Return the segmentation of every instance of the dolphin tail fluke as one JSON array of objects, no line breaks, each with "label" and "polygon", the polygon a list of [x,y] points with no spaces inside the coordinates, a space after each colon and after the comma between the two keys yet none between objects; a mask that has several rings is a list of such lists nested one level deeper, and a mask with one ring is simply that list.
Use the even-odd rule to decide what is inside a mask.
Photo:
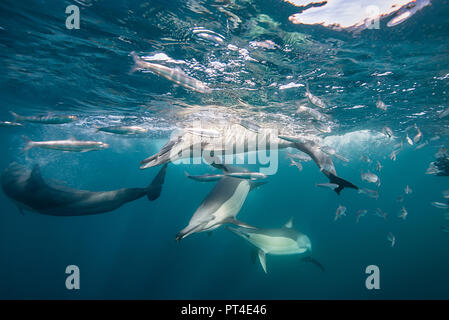
[{"label": "dolphin tail fluke", "polygon": [[322,170],[322,171],[328,178],[330,182],[331,183],[336,184],[339,186],[333,190],[338,194],[339,196],[340,194],[340,192],[345,188],[352,188],[358,190],[359,188],[355,185],[348,181],[344,179],[339,177],[332,173],[326,170]]},{"label": "dolphin tail fluke", "polygon": [[130,68],[129,74],[132,74],[138,70],[142,69],[142,64],[143,60],[139,57],[135,51],[132,51],[130,54],[133,59],[134,63],[134,64],[131,69]]},{"label": "dolphin tail fluke", "polygon": [[306,262],[311,263],[318,267],[321,271],[325,272],[325,269],[323,265],[318,261],[312,257],[310,256],[306,256],[308,257],[304,257],[300,260],[303,262]]},{"label": "dolphin tail fluke", "polygon": [[25,152],[32,148],[33,148],[34,144],[34,142],[32,140],[25,136],[23,136],[21,137],[25,140],[26,144],[26,145],[22,151],[23,152]]},{"label": "dolphin tail fluke", "polygon": [[160,170],[149,186],[147,188],[147,196],[150,201],[152,201],[156,200],[160,196],[165,178],[167,168],[167,164],[165,164]]}]

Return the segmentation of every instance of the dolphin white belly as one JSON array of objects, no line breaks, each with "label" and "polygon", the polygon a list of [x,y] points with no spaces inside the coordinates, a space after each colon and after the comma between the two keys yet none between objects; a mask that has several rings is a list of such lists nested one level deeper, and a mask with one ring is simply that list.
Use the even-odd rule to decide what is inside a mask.
[{"label": "dolphin white belly", "polygon": [[221,205],[217,211],[212,214],[214,219],[205,225],[204,229],[212,230],[220,226],[220,224],[225,223],[229,218],[233,218],[237,215],[241,208],[250,190],[250,185],[248,181],[242,180],[231,197]]},{"label": "dolphin white belly", "polygon": [[262,234],[253,234],[249,240],[253,244],[268,254],[278,255],[299,254],[305,252],[307,248],[300,248],[297,243],[297,241],[287,237],[275,237],[269,236]]}]

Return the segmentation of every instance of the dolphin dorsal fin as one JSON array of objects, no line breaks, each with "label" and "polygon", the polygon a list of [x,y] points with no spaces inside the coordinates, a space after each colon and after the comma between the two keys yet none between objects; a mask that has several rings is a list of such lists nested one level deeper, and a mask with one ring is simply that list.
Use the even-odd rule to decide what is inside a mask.
[{"label": "dolphin dorsal fin", "polygon": [[259,249],[258,253],[259,259],[265,273],[267,273],[266,262],[266,256],[265,252]]},{"label": "dolphin dorsal fin", "polygon": [[292,228],[293,226],[293,217],[291,217],[284,226],[284,228]]},{"label": "dolphin dorsal fin", "polygon": [[35,164],[37,165],[34,165],[32,170],[30,174],[30,181],[32,181],[32,183],[40,185],[41,184],[43,184],[43,180],[40,169],[39,165]]}]

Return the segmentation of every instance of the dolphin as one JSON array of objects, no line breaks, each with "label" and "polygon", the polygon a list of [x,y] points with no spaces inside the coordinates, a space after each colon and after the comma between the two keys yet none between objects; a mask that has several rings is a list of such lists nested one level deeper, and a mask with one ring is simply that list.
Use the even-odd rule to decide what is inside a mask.
[{"label": "dolphin", "polygon": [[[224,175],[215,185],[194,213],[187,226],[177,234],[176,239],[178,241],[194,233],[203,232],[208,232],[213,230],[224,224],[229,223],[250,228],[250,226],[236,219],[236,217],[246,199],[248,193],[257,187],[267,182],[244,179]],[[237,168],[221,164],[211,164],[215,167],[221,169],[227,173],[238,172],[242,172],[242,168]]]},{"label": "dolphin", "polygon": [[290,219],[283,227],[271,229],[262,229],[251,227],[233,227],[227,226],[227,229],[251,243],[258,249],[258,256],[264,272],[267,273],[266,260],[266,254],[279,255],[284,255],[307,254],[303,261],[312,262],[324,271],[324,267],[310,256],[312,249],[311,241],[308,236],[299,232],[293,228],[293,219]]},{"label": "dolphin", "polygon": [[47,182],[42,178],[39,166],[35,165],[32,170],[27,169],[23,166],[13,162],[2,174],[1,178],[1,182],[4,193],[16,203],[23,214],[23,210],[34,211],[43,214],[57,216],[77,216],[90,215],[108,212],[117,209],[126,203],[131,202],[145,196],[151,201],[156,200],[160,195],[164,181],[167,165],[164,165],[148,187],[142,188],[126,188],[110,191],[95,192],[68,188]]},{"label": "dolphin", "polygon": [[166,143],[159,152],[141,161],[141,169],[144,169],[185,158],[197,156],[212,156],[217,154],[238,154],[253,151],[257,151],[288,148],[289,147],[297,149],[309,155],[317,165],[322,173],[328,178],[330,182],[339,185],[334,191],[338,194],[345,188],[350,188],[359,189],[355,185],[337,176],[337,173],[331,157],[320,149],[320,145],[312,139],[292,136],[278,135],[277,130],[266,128],[261,128],[256,132],[234,123],[223,125],[218,123],[214,124],[209,124],[205,123],[202,128],[215,130],[222,135],[215,137],[209,137],[194,135],[188,132],[175,136]]}]

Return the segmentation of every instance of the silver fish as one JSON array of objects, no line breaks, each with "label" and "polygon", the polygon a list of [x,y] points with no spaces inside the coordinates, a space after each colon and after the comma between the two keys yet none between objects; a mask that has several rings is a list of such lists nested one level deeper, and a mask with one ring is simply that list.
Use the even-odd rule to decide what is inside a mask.
[{"label": "silver fish", "polygon": [[371,163],[372,161],[369,157],[365,155],[361,155],[360,158],[360,160],[367,163]]},{"label": "silver fish", "polygon": [[431,202],[431,205],[437,208],[442,209],[448,209],[449,207],[449,205],[445,203],[437,202]]},{"label": "silver fish", "polygon": [[66,115],[56,116],[51,115],[39,116],[24,116],[18,115],[18,114],[11,111],[10,113],[14,116],[15,120],[15,122],[27,122],[31,123],[50,124],[63,124],[72,122],[78,120],[78,117],[73,115],[69,115],[65,116]]},{"label": "silver fish", "polygon": [[372,173],[369,171],[368,171],[365,173],[363,173],[363,169],[361,169],[361,179],[368,182],[377,184],[379,187],[380,183],[380,180],[378,176],[373,173]]},{"label": "silver fish", "polygon": [[407,194],[407,195],[412,193],[414,191],[408,186],[410,185],[406,185],[405,189],[404,190],[405,194]]},{"label": "silver fish", "polygon": [[186,172],[184,172],[187,177],[188,178],[196,181],[203,182],[210,182],[217,181],[224,177],[224,175],[222,174],[207,174],[198,176],[194,176],[189,174]]},{"label": "silver fish", "polygon": [[414,124],[415,129],[417,130],[417,134],[414,136],[413,141],[415,144],[419,142],[420,141],[422,137],[422,133],[416,124]]},{"label": "silver fish", "polygon": [[387,237],[387,239],[390,243],[391,241],[391,247],[393,247],[395,245],[396,239],[394,235],[390,232]]},{"label": "silver fish", "polygon": [[448,149],[444,147],[440,147],[437,153],[434,154],[435,158],[437,158],[446,157],[447,155]]},{"label": "silver fish", "polygon": [[376,103],[376,107],[381,110],[386,111],[388,106],[379,98],[381,97],[379,97]]},{"label": "silver fish", "polygon": [[212,31],[206,29],[198,28],[199,29],[194,29],[193,32],[198,38],[211,42],[212,42],[218,45],[223,45],[224,43],[224,37]]},{"label": "silver fish", "polygon": [[267,177],[267,175],[259,172],[232,172],[230,173],[225,173],[226,176],[235,178],[253,180],[266,179]]},{"label": "silver fish", "polygon": [[345,207],[341,205],[339,205],[336,211],[336,214],[334,220],[336,220],[340,218],[342,216],[346,216],[346,207]]},{"label": "silver fish", "polygon": [[367,214],[367,210],[366,209],[362,209],[358,211],[356,217],[356,223],[359,223],[360,218],[366,215]]},{"label": "silver fish", "polygon": [[449,115],[449,107],[447,108],[440,113],[439,116],[440,119],[445,117]]},{"label": "silver fish", "polygon": [[383,167],[379,161],[377,159],[376,164],[376,170],[380,172]]},{"label": "silver fish", "polygon": [[431,162],[429,165],[429,166],[426,171],[426,174],[433,175],[435,175],[441,171],[436,167],[436,166],[434,162]]},{"label": "silver fish", "polygon": [[377,208],[376,211],[376,215],[385,219],[385,221],[387,217],[387,213],[383,212],[380,208]]},{"label": "silver fish", "polygon": [[408,214],[408,213],[405,207],[402,207],[400,211],[400,214],[397,216],[400,218],[404,220],[405,220]]},{"label": "silver fish", "polygon": [[426,141],[420,144],[415,147],[415,150],[419,150],[426,146],[427,144],[428,146],[428,142],[426,139]]},{"label": "silver fish", "polygon": [[306,84],[306,91],[305,95],[310,103],[320,108],[325,109],[327,108],[326,104],[319,98],[315,96],[309,91],[309,87],[307,81]]},{"label": "silver fish", "polygon": [[440,136],[436,135],[431,138],[430,139],[431,142],[436,141],[440,139]]},{"label": "silver fish", "polygon": [[258,125],[247,120],[240,120],[239,124],[243,127],[253,132],[258,133],[260,131],[261,127]]},{"label": "silver fish", "polygon": [[15,122],[4,121],[0,121],[0,127],[19,127],[24,126],[21,123]]},{"label": "silver fish", "polygon": [[185,74],[181,69],[177,68],[170,68],[166,66],[145,61],[138,56],[135,52],[131,52],[131,56],[134,58],[135,65],[131,71],[143,69],[149,70],[179,85],[196,92],[203,93],[210,93],[211,89],[204,83],[196,79]]},{"label": "silver fish", "polygon": [[388,138],[392,138],[393,137],[393,133],[391,129],[389,127],[385,126],[382,130],[382,133],[388,137]]},{"label": "silver fish", "polygon": [[27,144],[23,151],[26,151],[32,148],[37,147],[45,149],[50,149],[55,150],[75,152],[84,152],[100,150],[108,148],[109,146],[107,143],[95,141],[81,141],[73,139],[69,140],[42,141],[36,142],[38,141],[32,141],[24,137],[27,141]]},{"label": "silver fish", "polygon": [[377,200],[379,196],[379,194],[377,190],[373,190],[365,188],[360,188],[358,192],[360,194],[364,194],[368,196],[369,197],[373,198]]},{"label": "silver fish", "polygon": [[290,166],[296,166],[300,172],[301,171],[302,171],[303,168],[301,163],[299,162],[297,162],[290,158]]},{"label": "silver fish", "polygon": [[325,115],[314,109],[302,105],[300,106],[299,106],[296,112],[297,113],[303,113],[308,115],[314,118],[315,120],[320,121],[324,121],[328,119],[328,116]]},{"label": "silver fish", "polygon": [[443,193],[442,194],[445,199],[448,199],[449,197],[449,190],[445,190],[441,192]]},{"label": "silver fish", "polygon": [[300,161],[307,162],[313,159],[308,155],[304,153],[287,153],[287,158],[295,159],[296,160]]},{"label": "silver fish", "polygon": [[410,137],[409,138],[408,134],[406,134],[406,140],[409,145],[413,145],[414,144]]},{"label": "silver fish", "polygon": [[338,187],[338,185],[333,183],[321,183],[319,184],[315,184],[315,186],[324,188],[328,188],[334,190]]},{"label": "silver fish", "polygon": [[97,128],[97,131],[100,131],[110,133],[126,135],[130,135],[146,133],[148,130],[144,128],[137,126],[111,126],[107,127],[101,127]]},{"label": "silver fish", "polygon": [[391,160],[395,161],[397,158],[397,154],[399,154],[400,150],[401,149],[397,149],[393,150],[389,156]]}]

